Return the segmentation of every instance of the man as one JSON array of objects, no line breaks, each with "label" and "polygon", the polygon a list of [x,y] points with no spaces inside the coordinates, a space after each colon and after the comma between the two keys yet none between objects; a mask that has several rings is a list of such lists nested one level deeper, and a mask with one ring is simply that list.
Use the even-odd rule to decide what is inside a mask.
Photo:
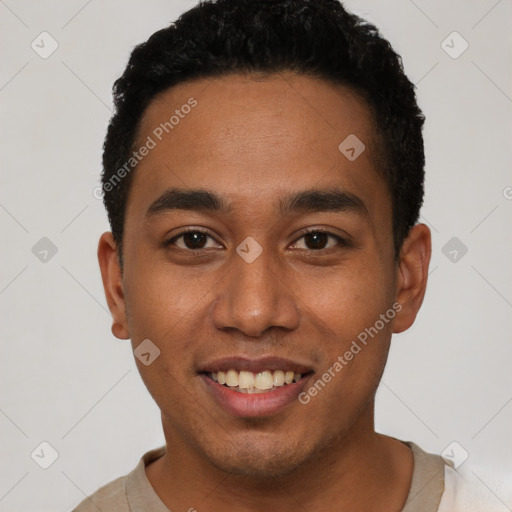
[{"label": "man", "polygon": [[410,328],[419,310],[426,288],[431,248],[430,229],[417,222],[423,199],[424,157],[421,129],[424,119],[416,103],[414,88],[403,72],[400,59],[375,28],[348,12],[335,0],[220,0],[203,2],[133,51],[129,64],[114,88],[116,110],[110,124],[104,147],[103,191],[112,231],[101,236],[98,255],[115,337],[131,340],[140,374],[161,411],[166,446],[145,453],[136,469],[87,497],[75,511],[262,511],[452,511],[454,471],[439,456],[428,454],[416,445],[374,432],[374,398],[386,361],[392,335]]}]

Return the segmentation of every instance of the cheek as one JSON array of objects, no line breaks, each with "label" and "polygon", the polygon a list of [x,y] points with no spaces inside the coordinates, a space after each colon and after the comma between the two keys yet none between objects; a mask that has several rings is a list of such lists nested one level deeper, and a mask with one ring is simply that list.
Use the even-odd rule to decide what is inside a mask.
[{"label": "cheek", "polygon": [[139,262],[125,274],[131,277],[125,284],[125,295],[130,332],[133,338],[148,337],[165,338],[180,333],[190,316],[199,314],[208,299],[208,291],[212,286],[208,286],[208,277],[195,277],[179,271],[164,262],[153,259],[143,264],[136,255],[132,260]]},{"label": "cheek", "polygon": [[316,416],[329,418],[328,423],[335,428],[340,425],[349,426],[373,398],[386,364],[391,334],[390,326],[392,322],[387,323],[380,319],[380,313],[375,316],[369,312],[356,311],[352,314],[348,310],[342,316],[338,310],[339,321],[331,323],[332,329],[336,330],[334,335],[324,338],[322,345],[322,358],[323,364],[302,395],[301,403],[310,404]]},{"label": "cheek", "polygon": [[[297,293],[317,321],[336,339],[342,344],[355,338],[358,334],[374,324],[392,305],[394,295],[390,277],[375,263],[370,264],[362,262],[357,264],[339,268],[322,276],[302,276],[300,288]],[[390,326],[386,324],[384,331],[388,330]]]},{"label": "cheek", "polygon": [[390,292],[389,278],[385,278],[386,274],[377,265],[369,266],[362,262],[361,267],[353,266],[341,269],[321,282],[317,280],[315,286],[305,280],[302,292],[309,316],[316,325],[317,335],[321,332],[319,348],[322,365],[314,384],[319,378],[321,382],[313,388],[309,388],[314,397],[318,397],[318,406],[325,409],[325,413],[334,414],[331,408],[343,402],[345,405],[343,410],[335,409],[340,416],[355,414],[355,409],[372,397],[383,371],[387,357],[392,330],[392,323],[396,313],[392,306],[394,297]]},{"label": "cheek", "polygon": [[184,384],[195,376],[191,348],[198,336],[197,328],[203,321],[207,301],[204,292],[197,281],[189,280],[155,263],[141,267],[140,272],[132,271],[130,275],[134,277],[125,285],[125,295],[127,307],[127,319],[129,326],[134,351],[143,340],[149,339],[159,349],[159,355],[151,364],[147,366],[136,357],[136,362],[140,374],[151,395],[162,410],[181,409],[184,397],[188,397],[193,390],[188,389],[184,395]]}]

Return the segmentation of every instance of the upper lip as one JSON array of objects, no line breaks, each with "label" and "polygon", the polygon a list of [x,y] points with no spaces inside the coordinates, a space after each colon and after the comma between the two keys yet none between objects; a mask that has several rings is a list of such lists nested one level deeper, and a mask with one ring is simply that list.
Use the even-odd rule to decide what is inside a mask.
[{"label": "upper lip", "polygon": [[264,371],[273,371],[277,370],[290,371],[297,373],[304,374],[312,372],[312,368],[304,364],[280,357],[273,356],[269,356],[258,358],[249,358],[241,356],[234,356],[216,359],[201,365],[199,369],[200,373],[205,372],[212,373],[220,371],[226,371],[230,369],[249,371],[256,373]]}]

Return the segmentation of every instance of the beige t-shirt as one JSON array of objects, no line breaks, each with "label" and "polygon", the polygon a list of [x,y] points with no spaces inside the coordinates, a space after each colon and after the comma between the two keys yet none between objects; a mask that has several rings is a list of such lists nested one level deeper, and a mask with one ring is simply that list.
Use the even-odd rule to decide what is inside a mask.
[{"label": "beige t-shirt", "polygon": [[[128,512],[170,512],[153,489],[146,476],[145,467],[151,462],[161,457],[165,452],[165,445],[144,454],[135,469],[125,476],[118,478],[99,489],[80,503],[72,512]],[[404,442],[411,448],[414,458],[414,466],[411,486],[405,506],[402,512],[438,512],[441,499],[444,489],[445,462],[439,455],[434,455],[424,451],[412,442]]]}]

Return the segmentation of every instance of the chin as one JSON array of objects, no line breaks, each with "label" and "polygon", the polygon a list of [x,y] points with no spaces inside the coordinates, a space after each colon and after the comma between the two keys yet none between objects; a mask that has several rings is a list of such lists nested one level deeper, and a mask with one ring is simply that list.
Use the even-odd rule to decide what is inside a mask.
[{"label": "chin", "polygon": [[309,452],[302,442],[294,445],[288,441],[281,442],[277,439],[271,443],[263,443],[259,440],[253,439],[245,439],[226,446],[218,446],[213,454],[211,448],[205,455],[216,468],[228,474],[248,477],[263,481],[268,479],[287,476],[309,459],[314,452],[313,447]]}]

